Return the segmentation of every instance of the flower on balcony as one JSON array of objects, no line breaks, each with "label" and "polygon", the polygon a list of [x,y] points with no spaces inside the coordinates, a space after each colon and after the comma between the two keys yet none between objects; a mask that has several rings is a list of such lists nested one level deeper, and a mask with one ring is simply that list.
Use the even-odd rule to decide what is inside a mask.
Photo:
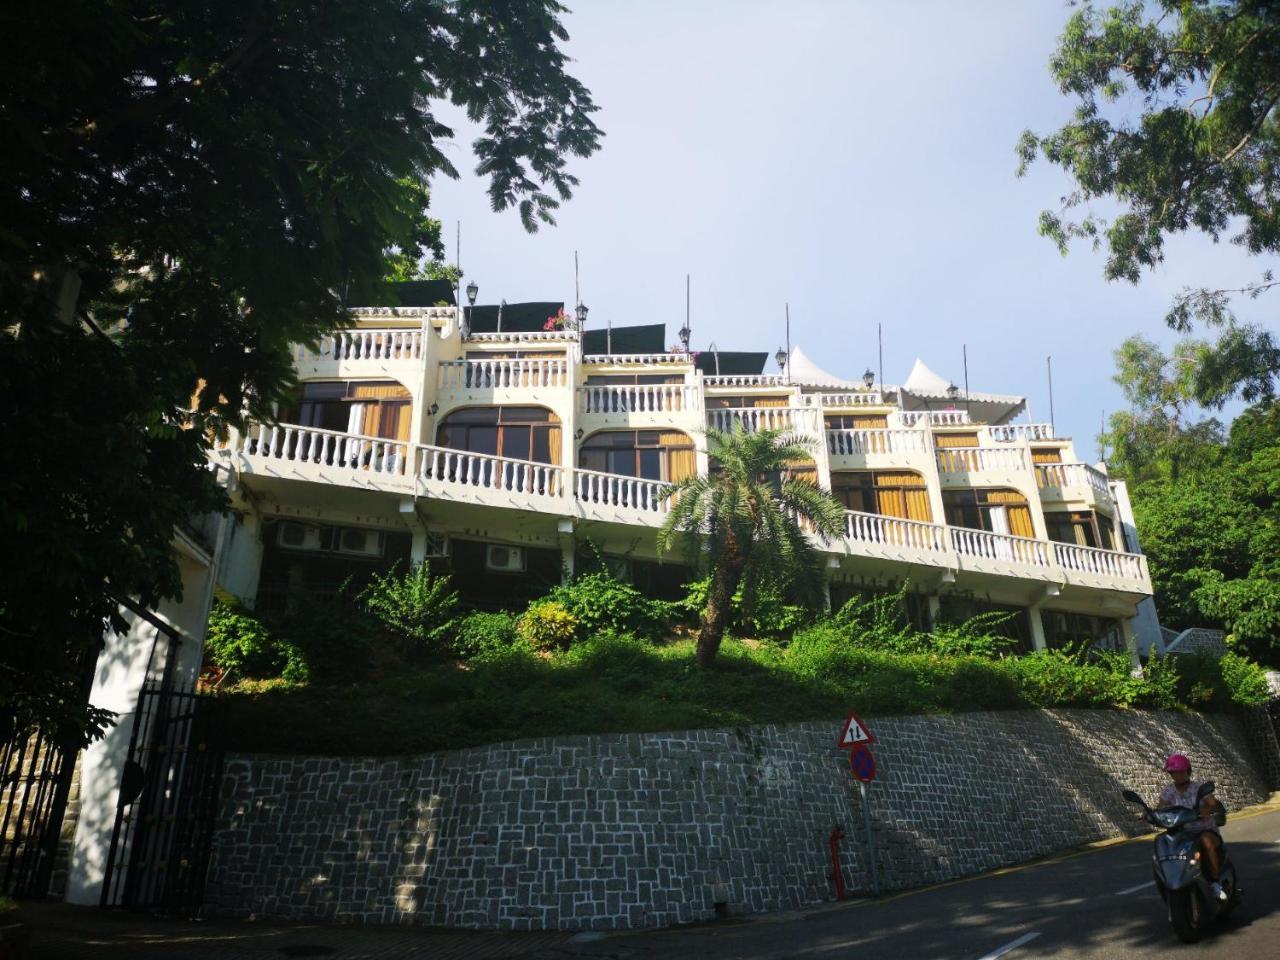
[{"label": "flower on balcony", "polygon": [[562,306],[556,314],[547,318],[542,329],[545,331],[556,331],[566,329],[569,319]]}]

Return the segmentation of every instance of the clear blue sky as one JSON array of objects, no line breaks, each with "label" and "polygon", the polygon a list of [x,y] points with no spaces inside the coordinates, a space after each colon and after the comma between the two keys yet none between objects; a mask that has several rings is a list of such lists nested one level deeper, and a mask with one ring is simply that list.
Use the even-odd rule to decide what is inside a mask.
[{"label": "clear blue sky", "polygon": [[[1022,180],[1015,178],[1014,144],[1024,127],[1047,133],[1068,117],[1073,104],[1058,94],[1045,66],[1069,11],[1059,0],[992,2],[768,2],[697,0],[627,3],[580,0],[566,19],[573,73],[592,90],[606,136],[599,154],[571,165],[583,183],[552,226],[527,235],[514,212],[492,213],[468,147],[472,132],[461,122],[451,155],[464,177],[433,183],[432,212],[445,222],[451,261],[455,221],[462,222],[462,267],[481,287],[480,301],[573,300],[573,252],[578,250],[590,327],[666,321],[670,344],[684,318],[684,274],[692,274],[693,346],[775,351],[783,339],[784,303],[791,304],[792,342],[833,373],[854,379],[876,362],[876,324],[883,323],[885,380],[900,383],[918,356],[943,376],[962,384],[962,344],[968,344],[971,389],[1026,395],[1034,420],[1049,420],[1045,357],[1052,354],[1057,427],[1087,460],[1095,457],[1100,414],[1123,407],[1111,353],[1132,332],[1170,343],[1161,319],[1171,296],[1185,285],[1239,286],[1264,267],[1233,247],[1193,235],[1171,243],[1166,264],[1137,287],[1103,281],[1100,256],[1081,246],[1065,259],[1036,232],[1037,215],[1068,190],[1062,173],[1041,162]],[[1240,311],[1251,320],[1275,315],[1266,300]]]}]

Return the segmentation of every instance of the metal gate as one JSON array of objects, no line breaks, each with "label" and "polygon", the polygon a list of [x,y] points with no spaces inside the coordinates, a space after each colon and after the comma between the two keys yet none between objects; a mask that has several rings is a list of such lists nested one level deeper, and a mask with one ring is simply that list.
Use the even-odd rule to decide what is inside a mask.
[{"label": "metal gate", "polygon": [[164,684],[147,683],[141,690],[121,786],[109,857],[109,870],[100,899],[103,906],[121,906],[187,916],[198,914],[202,905],[223,763],[223,703],[206,695],[165,689]]},{"label": "metal gate", "polygon": [[68,746],[39,730],[18,732],[0,746],[0,892],[17,897],[42,897],[48,894],[78,752],[77,746]]}]

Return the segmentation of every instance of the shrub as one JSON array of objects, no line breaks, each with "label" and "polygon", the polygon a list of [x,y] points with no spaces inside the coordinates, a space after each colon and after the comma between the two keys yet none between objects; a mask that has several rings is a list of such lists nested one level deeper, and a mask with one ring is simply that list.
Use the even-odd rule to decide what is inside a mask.
[{"label": "shrub", "polygon": [[211,606],[205,643],[205,656],[227,677],[234,679],[276,677],[285,669],[288,659],[284,646],[261,619],[241,606],[237,601],[217,598]]},{"label": "shrub", "polygon": [[425,562],[401,575],[397,565],[385,574],[374,574],[358,598],[363,607],[392,635],[398,639],[401,651],[407,658],[444,648],[455,626],[459,595],[451,587],[449,575],[432,576],[429,563]]},{"label": "shrub", "polygon": [[462,657],[469,658],[488,656],[501,651],[509,650],[520,642],[515,619],[508,612],[474,612],[458,621],[450,646],[453,652]]},{"label": "shrub", "polygon": [[553,588],[545,599],[560,605],[574,617],[585,634],[590,635],[603,631],[628,633],[647,640],[659,640],[666,634],[669,605],[646,597],[633,586],[618,580],[605,570],[579,576],[570,583]]},{"label": "shrub", "polygon": [[1242,706],[1256,706],[1268,703],[1272,697],[1265,670],[1257,663],[1234,653],[1226,653],[1219,661],[1222,678],[1233,702]]},{"label": "shrub", "polygon": [[289,613],[271,617],[269,622],[286,657],[286,665],[280,676],[296,684],[312,681],[355,680],[367,673],[374,644],[383,639],[380,626],[350,594],[348,585],[344,583],[337,593],[328,597],[311,600]]},{"label": "shrub", "polygon": [[535,601],[518,620],[516,626],[518,636],[534,649],[544,651],[569,648],[577,636],[580,622],[561,604],[553,600]]}]

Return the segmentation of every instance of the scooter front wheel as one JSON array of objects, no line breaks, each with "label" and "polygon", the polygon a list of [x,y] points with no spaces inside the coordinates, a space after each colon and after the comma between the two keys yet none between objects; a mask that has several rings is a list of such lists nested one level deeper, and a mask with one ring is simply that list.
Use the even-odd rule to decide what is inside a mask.
[{"label": "scooter front wheel", "polygon": [[1194,885],[1177,891],[1170,891],[1168,901],[1169,919],[1179,939],[1186,943],[1196,943],[1202,936],[1205,917],[1204,905],[1200,892]]}]

